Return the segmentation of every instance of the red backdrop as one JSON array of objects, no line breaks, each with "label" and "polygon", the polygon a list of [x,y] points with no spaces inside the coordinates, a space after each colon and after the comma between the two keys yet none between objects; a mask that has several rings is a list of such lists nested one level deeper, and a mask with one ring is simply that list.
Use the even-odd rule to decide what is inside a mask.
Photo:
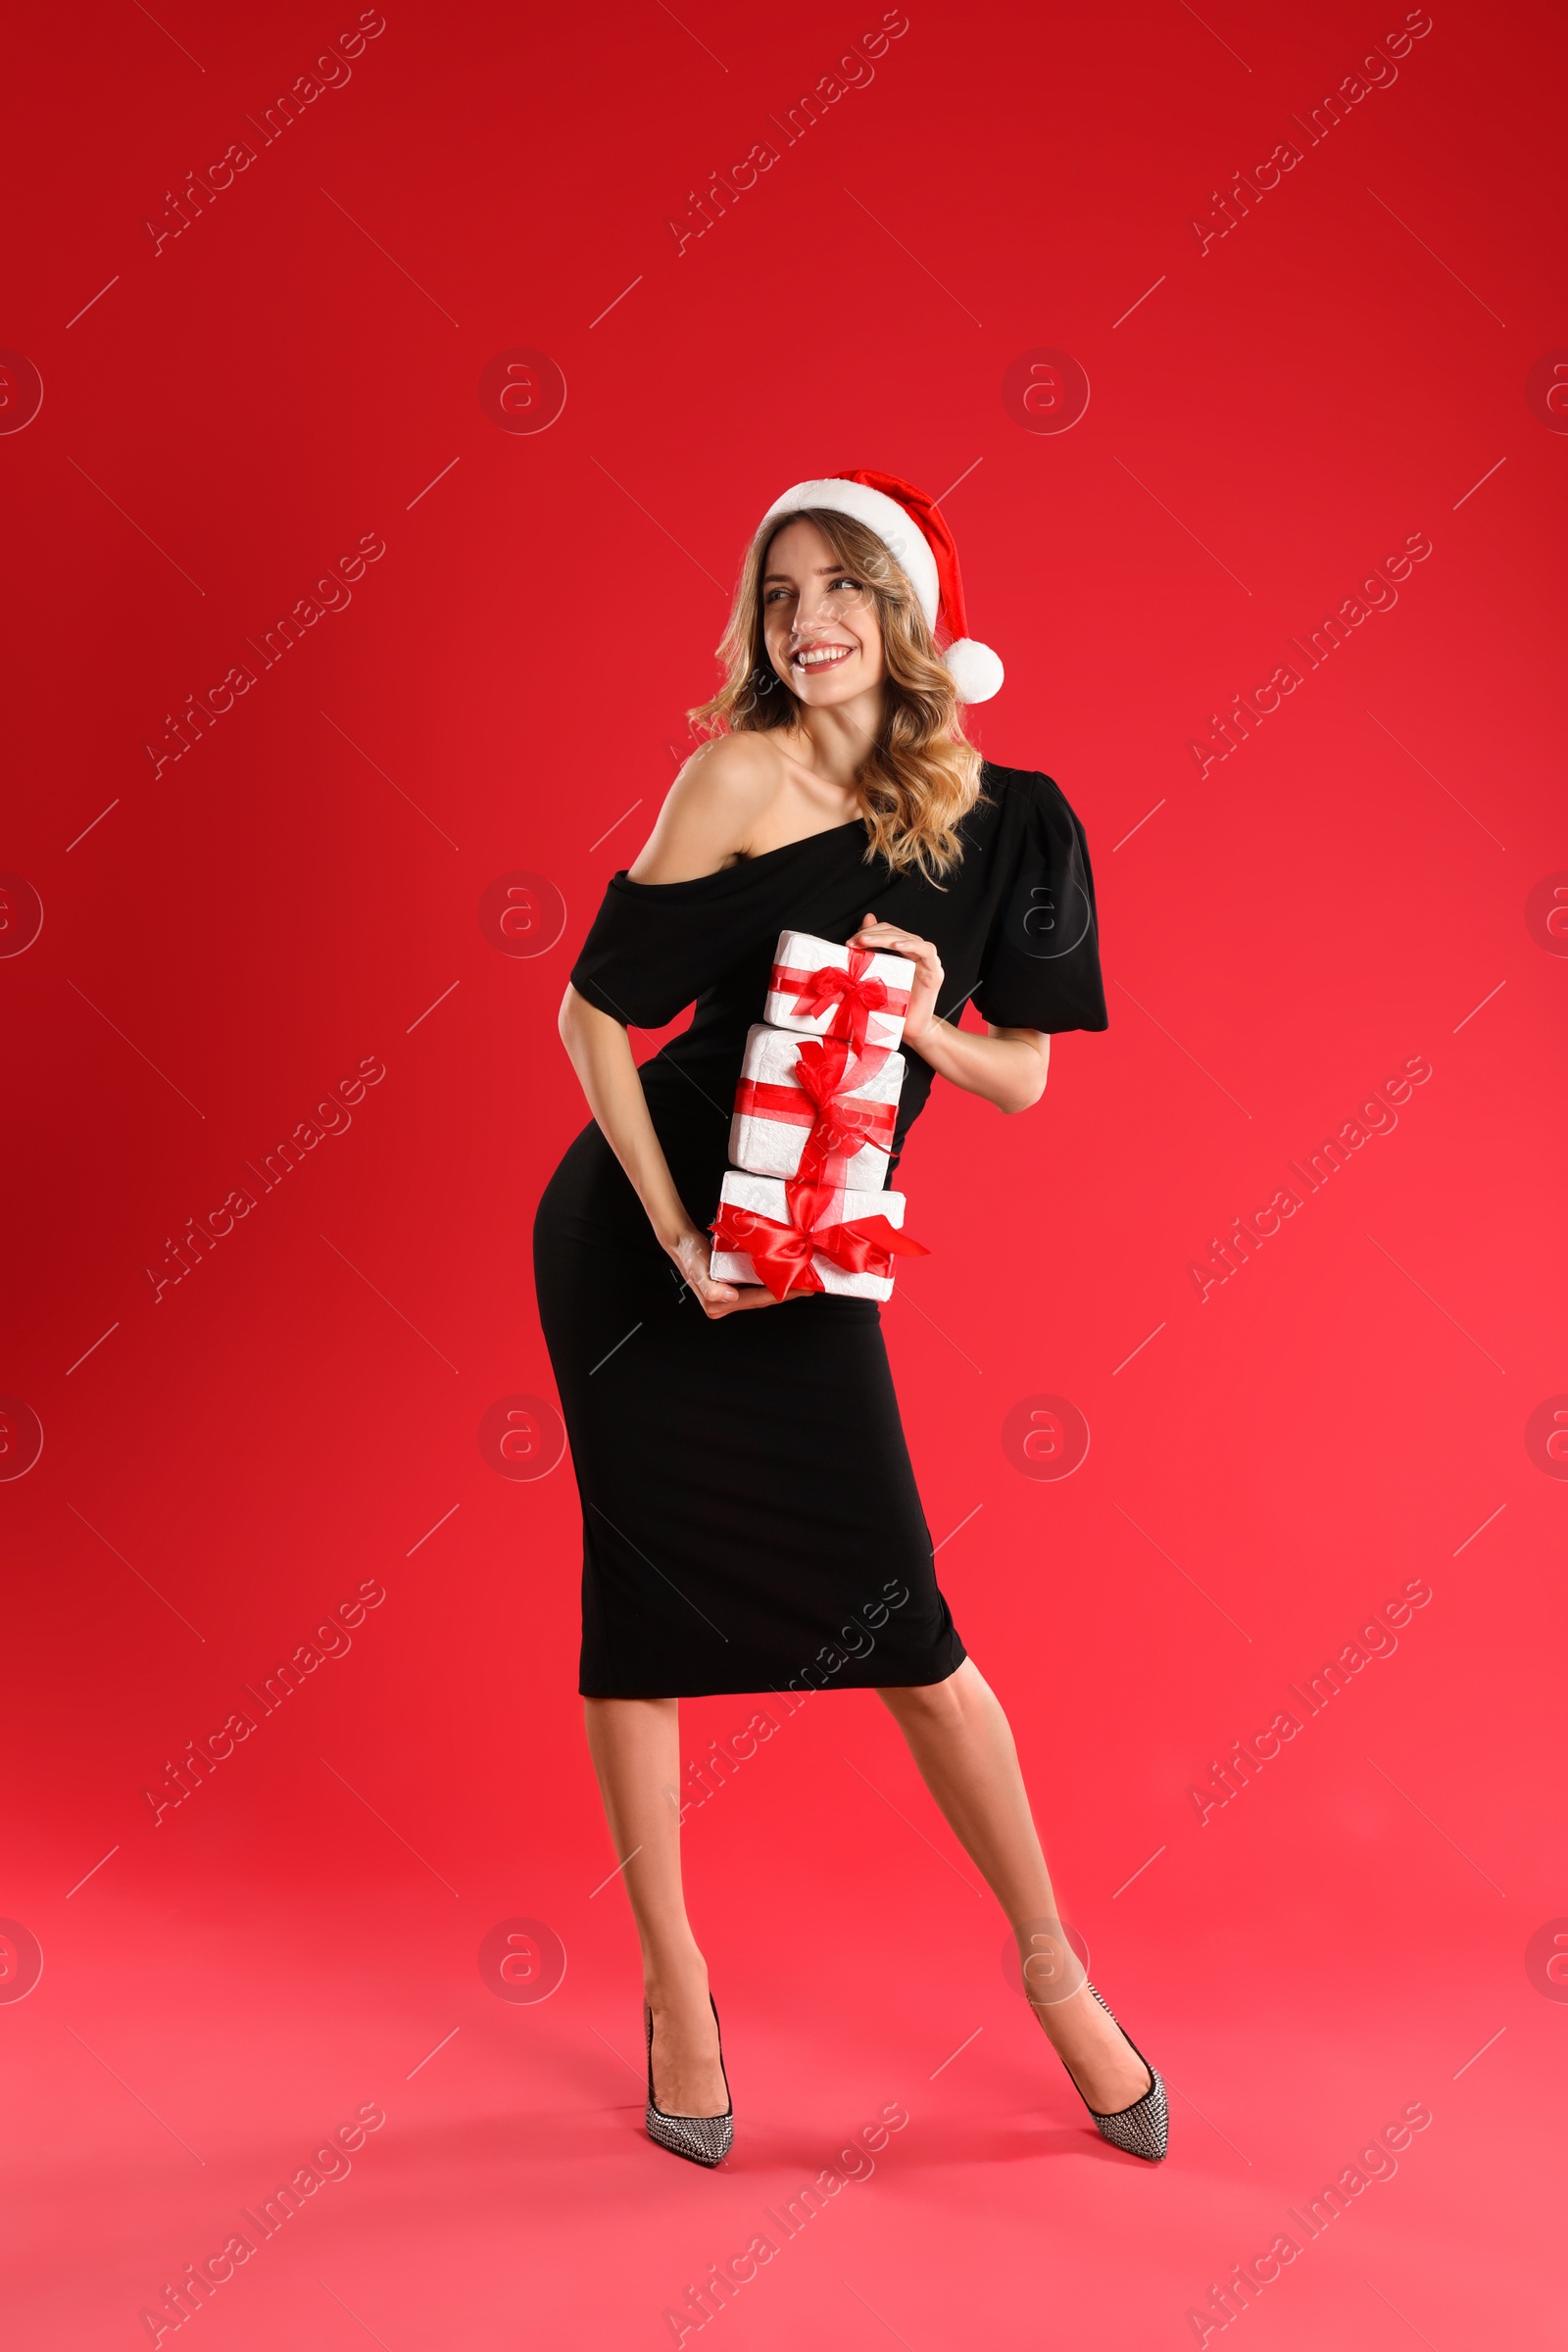
[{"label": "red backdrop", "polygon": [[[4,1000],[10,1060],[4,1435],[9,1791],[0,1966],[19,2351],[175,2341],[179,2282],[210,2346],[632,2345],[698,2339],[689,2290],[763,2233],[779,2245],[721,2310],[730,2347],[1213,2342],[1238,2322],[1266,2346],[1563,2342],[1541,2268],[1568,1936],[1553,1764],[1568,1389],[1561,1340],[1560,1094],[1548,1044],[1568,976],[1568,861],[1553,724],[1568,384],[1558,172],[1563,27],[1545,9],[1186,6],[827,8],[753,21],[704,0],[570,14],[170,6],[33,13],[16,31],[0,459],[12,504]],[[931,1260],[904,1270],[886,1323],[948,1594],[1014,1721],[1068,1917],[1173,2090],[1173,2158],[1152,2175],[1102,2149],[1006,1977],[1004,1929],[869,1693],[813,1700],[687,1823],[691,1904],[723,2005],[741,2132],[722,2176],[670,2165],[642,2141],[636,1953],[583,1750],[575,1687],[578,1531],[529,1284],[532,1205],[583,1111],[553,1026],[574,947],[671,777],[754,519],[791,479],[861,463],[946,493],[979,634],[1009,671],[975,731],[993,757],[1055,774],[1087,822],[1100,883],[1111,1029],[1059,1042],[1046,1104],[1015,1122],[940,1089],[904,1168]],[[689,1702],[688,1750],[730,1739],[750,1704]],[[825,2167],[840,2183],[793,2236],[765,2220]],[[848,2136],[889,2106],[909,2118],[865,2170]],[[298,2212],[264,2235],[263,2201],[303,2170]]]}]

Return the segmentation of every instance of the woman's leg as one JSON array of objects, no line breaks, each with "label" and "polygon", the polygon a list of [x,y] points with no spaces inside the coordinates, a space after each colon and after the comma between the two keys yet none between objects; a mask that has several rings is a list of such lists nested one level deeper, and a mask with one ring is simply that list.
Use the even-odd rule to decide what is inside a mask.
[{"label": "woman's leg", "polygon": [[680,1867],[678,1702],[676,1698],[584,1700],[587,1736],[607,1819],[641,1943],[646,1997],[654,2016],[654,2101],[665,2114],[707,2116],[721,2114],[727,2105],[705,1962],[686,1916]]},{"label": "woman's leg", "polygon": [[1017,1936],[1026,1986],[1037,2017],[1092,2108],[1106,2114],[1134,2104],[1150,2087],[1148,2072],[1106,2012],[1087,1989],[1086,1972],[1067,1946],[1005,1714],[971,1659],[947,1680],[931,1687],[884,1688],[878,1692],[902,1729],[920,1772],[951,1827],[992,1888]]}]

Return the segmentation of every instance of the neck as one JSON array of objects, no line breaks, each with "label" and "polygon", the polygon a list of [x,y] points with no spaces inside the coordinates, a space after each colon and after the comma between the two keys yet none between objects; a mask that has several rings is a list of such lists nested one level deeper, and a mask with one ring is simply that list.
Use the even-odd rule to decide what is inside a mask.
[{"label": "neck", "polygon": [[883,694],[880,684],[843,704],[827,708],[800,707],[795,722],[807,748],[809,765],[823,780],[847,791],[853,790],[868,753],[879,737],[884,719]]}]

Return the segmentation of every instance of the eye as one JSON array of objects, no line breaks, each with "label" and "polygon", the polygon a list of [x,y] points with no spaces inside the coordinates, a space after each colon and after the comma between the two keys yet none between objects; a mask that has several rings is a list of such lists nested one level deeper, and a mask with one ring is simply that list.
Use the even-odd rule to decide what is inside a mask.
[{"label": "eye", "polygon": [[830,584],[834,588],[847,588],[858,593],[862,589],[864,584],[859,580],[849,575],[841,575]]}]

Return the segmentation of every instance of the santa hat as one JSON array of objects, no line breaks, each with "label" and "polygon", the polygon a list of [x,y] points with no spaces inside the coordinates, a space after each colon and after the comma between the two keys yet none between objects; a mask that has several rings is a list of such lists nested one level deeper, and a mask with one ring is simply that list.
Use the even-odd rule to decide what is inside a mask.
[{"label": "santa hat", "polygon": [[958,563],[954,540],[933,499],[897,477],[864,467],[828,478],[799,482],[769,509],[760,527],[762,532],[789,514],[815,508],[846,514],[868,528],[882,541],[909,578],[929,626],[935,631],[940,620],[951,640],[942,657],[962,702],[972,705],[992,698],[1002,686],[1004,672],[1001,660],[992,649],[968,636]]}]

